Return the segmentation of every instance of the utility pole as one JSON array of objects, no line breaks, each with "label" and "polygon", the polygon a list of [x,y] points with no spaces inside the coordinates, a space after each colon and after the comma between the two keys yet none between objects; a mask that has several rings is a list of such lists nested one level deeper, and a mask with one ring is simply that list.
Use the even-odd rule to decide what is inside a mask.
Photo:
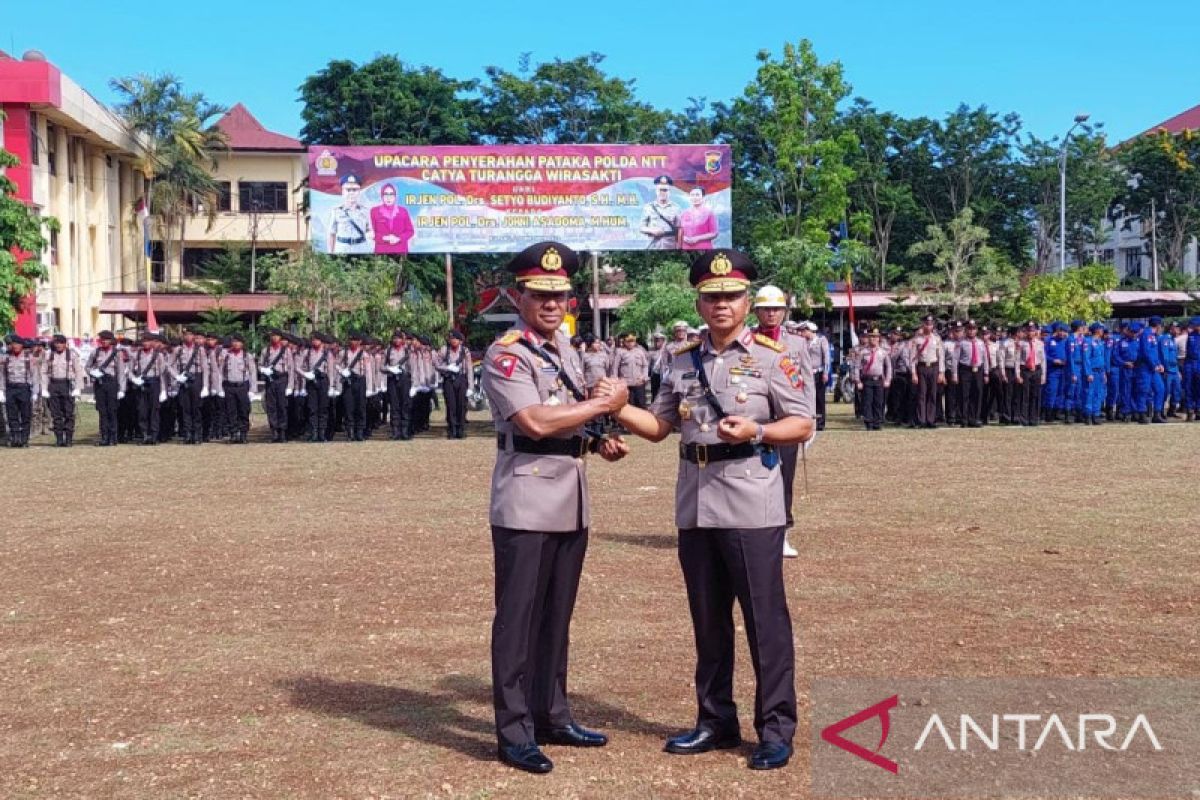
[{"label": "utility pole", "polygon": [[1090,115],[1085,113],[1074,116],[1074,123],[1068,130],[1064,138],[1060,153],[1060,274],[1065,272],[1066,254],[1066,185],[1067,155],[1070,136],[1076,127],[1088,120]]}]

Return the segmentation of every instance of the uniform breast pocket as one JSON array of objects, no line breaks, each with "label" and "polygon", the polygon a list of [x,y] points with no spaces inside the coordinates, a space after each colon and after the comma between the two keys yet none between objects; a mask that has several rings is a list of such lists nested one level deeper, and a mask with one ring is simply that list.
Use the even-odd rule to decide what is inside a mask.
[{"label": "uniform breast pocket", "polygon": [[771,476],[772,470],[763,465],[760,459],[756,458],[736,462],[732,462],[726,465],[722,473],[725,478],[752,480],[768,480]]},{"label": "uniform breast pocket", "polygon": [[571,466],[566,459],[547,458],[543,459],[535,459],[514,465],[513,472],[515,476],[524,477],[551,479],[559,477]]}]

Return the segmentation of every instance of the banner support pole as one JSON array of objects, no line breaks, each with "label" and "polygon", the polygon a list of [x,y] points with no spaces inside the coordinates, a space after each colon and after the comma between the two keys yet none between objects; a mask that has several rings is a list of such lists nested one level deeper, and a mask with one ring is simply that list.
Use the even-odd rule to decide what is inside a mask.
[{"label": "banner support pole", "polygon": [[445,273],[447,310],[450,322],[451,329],[454,329],[455,321],[453,287],[453,272],[452,255],[449,253],[445,253]]},{"label": "banner support pole", "polygon": [[590,252],[592,272],[592,297],[593,319],[593,335],[597,337],[601,337],[600,324],[600,314],[599,301],[600,303],[598,253],[595,251]]}]

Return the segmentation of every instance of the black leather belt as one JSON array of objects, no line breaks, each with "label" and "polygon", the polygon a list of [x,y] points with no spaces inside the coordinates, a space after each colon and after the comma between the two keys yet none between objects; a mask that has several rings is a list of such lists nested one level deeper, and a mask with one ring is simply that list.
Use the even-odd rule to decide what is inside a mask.
[{"label": "black leather belt", "polygon": [[[555,438],[533,439],[522,435],[512,434],[512,451],[526,454],[549,455],[556,455],[576,457],[582,457],[588,453],[588,441],[585,437],[577,436],[566,439]],[[497,449],[507,450],[506,434],[502,433],[497,433]]]},{"label": "black leather belt", "polygon": [[249,382],[237,382],[223,381],[223,387],[227,389],[232,388],[244,388],[249,386]]},{"label": "black leather belt", "polygon": [[[706,444],[696,443],[679,445],[680,458],[700,466],[713,462],[757,457],[761,449],[750,443],[744,443],[735,444]],[[771,446],[762,446],[762,449],[769,450]]]},{"label": "black leather belt", "polygon": [[351,245],[361,244],[365,242],[365,238],[361,238],[351,239],[347,238],[337,237],[336,240],[339,243]]}]

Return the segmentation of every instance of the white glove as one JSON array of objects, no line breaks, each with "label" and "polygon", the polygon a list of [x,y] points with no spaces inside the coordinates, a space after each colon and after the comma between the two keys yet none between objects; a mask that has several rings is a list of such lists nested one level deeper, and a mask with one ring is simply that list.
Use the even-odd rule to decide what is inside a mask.
[{"label": "white glove", "polygon": [[96,379],[100,379],[104,377],[104,372],[99,369],[95,368],[89,371],[89,375]]},{"label": "white glove", "polygon": [[126,394],[124,391],[119,391],[117,394],[117,399],[119,400],[123,400]]},{"label": "white glove", "polygon": [[200,393],[200,397],[203,399],[208,397],[209,395],[209,390],[206,388],[202,388],[202,389]]},{"label": "white glove", "polygon": [[129,380],[139,387],[144,384],[144,380],[138,376],[134,375],[135,376],[130,376]]},{"label": "white glove", "polygon": [[79,388],[75,388],[71,394],[72,397],[77,399],[81,397],[81,391]]},{"label": "white glove", "polygon": [[0,403],[1,403],[5,402],[6,396],[4,392],[0,390]]},{"label": "white glove", "polygon": [[33,391],[31,394],[31,399],[32,401],[36,401],[38,400],[40,396],[40,392],[38,391]]},{"label": "white glove", "polygon": [[410,398],[414,398],[418,392],[418,388],[416,387],[412,387],[409,392]]},{"label": "white glove", "polygon": [[350,370],[344,368],[339,371],[343,378],[350,378],[351,374]]},{"label": "white glove", "polygon": [[217,392],[217,397],[220,398],[225,398],[225,394],[223,390]]},{"label": "white glove", "polygon": [[337,392],[332,388],[330,388],[327,392],[327,396],[331,398],[332,398],[337,396]]},{"label": "white glove", "polygon": [[316,377],[314,372],[302,372],[301,374],[306,378],[304,379],[311,381],[315,381],[315,377]]},{"label": "white glove", "polygon": [[449,372],[456,373],[460,371],[460,366],[456,364],[454,365],[447,365],[444,369]]},{"label": "white glove", "polygon": [[401,372],[401,368],[398,366],[390,366],[386,368],[391,374],[395,375],[399,375]]},{"label": "white glove", "polygon": [[176,378],[177,383],[182,384],[180,385],[187,383],[189,377],[185,374],[186,375],[178,375]]},{"label": "white glove", "polygon": [[273,375],[274,371],[272,367],[266,366],[260,366],[259,371],[264,375],[269,377]]},{"label": "white glove", "polygon": [[160,403],[167,401],[167,392],[165,389],[161,389],[159,395],[159,399]]},{"label": "white glove", "polygon": [[300,390],[297,394],[298,397],[305,397],[308,395],[307,394],[306,390]]},{"label": "white glove", "polygon": [[289,397],[293,396],[293,390],[289,388],[285,390],[285,396]]}]

